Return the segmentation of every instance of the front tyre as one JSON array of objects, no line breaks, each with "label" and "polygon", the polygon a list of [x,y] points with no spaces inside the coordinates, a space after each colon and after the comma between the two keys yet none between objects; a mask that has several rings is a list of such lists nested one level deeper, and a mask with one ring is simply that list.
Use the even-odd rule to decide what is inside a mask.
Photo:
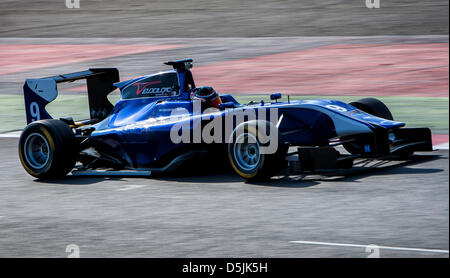
[{"label": "front tyre", "polygon": [[25,170],[31,175],[40,179],[52,179],[64,177],[74,168],[77,158],[78,149],[72,129],[65,123],[59,120],[51,119],[47,119],[34,122],[28,125],[23,131],[19,140],[19,158]]},{"label": "front tyre", "polygon": [[[233,140],[228,146],[228,155],[231,166],[239,176],[250,181],[266,180],[275,175],[284,167],[286,163],[285,159],[288,148],[282,141],[276,128],[271,127],[269,123],[259,121],[255,121],[238,126],[233,133]],[[275,132],[277,137],[277,143],[274,150],[270,153],[265,153],[265,148],[272,143],[261,139],[268,139],[262,133],[266,131],[270,131],[268,137],[270,140],[270,132]],[[264,129],[260,129],[262,125],[266,125]]]},{"label": "front tyre", "polygon": [[372,115],[389,120],[394,120],[394,119],[391,112],[387,106],[381,101],[375,98],[365,98],[352,102],[348,103],[360,110]]}]

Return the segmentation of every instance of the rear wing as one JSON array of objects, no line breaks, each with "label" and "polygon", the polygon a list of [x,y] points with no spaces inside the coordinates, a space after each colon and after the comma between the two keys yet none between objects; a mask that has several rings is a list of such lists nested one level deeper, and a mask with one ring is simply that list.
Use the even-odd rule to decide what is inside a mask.
[{"label": "rear wing", "polygon": [[27,124],[37,120],[52,118],[45,109],[46,105],[56,99],[58,94],[57,83],[71,82],[82,79],[86,79],[90,115],[90,119],[99,121],[105,118],[112,110],[113,106],[106,96],[117,88],[112,84],[120,81],[119,72],[116,68],[95,68],[84,71],[49,77],[36,79],[27,79],[23,87],[24,93]]}]

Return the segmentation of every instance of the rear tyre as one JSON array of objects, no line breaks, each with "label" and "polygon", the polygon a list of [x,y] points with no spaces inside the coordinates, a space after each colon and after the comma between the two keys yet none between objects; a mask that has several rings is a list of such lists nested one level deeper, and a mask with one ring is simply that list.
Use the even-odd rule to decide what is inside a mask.
[{"label": "rear tyre", "polygon": [[[271,127],[269,123],[262,121],[255,121],[242,124],[235,129],[233,133],[233,141],[228,146],[228,155],[230,163],[235,172],[243,178],[249,181],[257,181],[266,180],[275,175],[287,164],[285,158],[289,147],[283,143],[276,127]],[[278,143],[270,142],[266,142],[267,137],[263,137],[262,131],[270,131],[269,135],[275,132],[277,137]],[[276,147],[269,153],[265,152],[271,143],[273,144],[270,148]],[[263,125],[267,126],[264,128],[259,128]]]},{"label": "rear tyre", "polygon": [[[380,118],[383,118],[389,120],[394,120],[392,114],[387,106],[381,101],[375,98],[365,98],[349,103],[349,104],[362,111]],[[358,154],[362,152],[362,149],[360,145],[353,143],[347,143],[343,144],[344,148],[351,154]]]},{"label": "rear tyre", "polygon": [[77,159],[78,147],[75,141],[75,137],[71,128],[65,123],[59,120],[51,119],[47,119],[34,122],[28,125],[23,131],[19,140],[19,158],[25,170],[31,175],[40,179],[52,179],[64,177],[74,168]]}]

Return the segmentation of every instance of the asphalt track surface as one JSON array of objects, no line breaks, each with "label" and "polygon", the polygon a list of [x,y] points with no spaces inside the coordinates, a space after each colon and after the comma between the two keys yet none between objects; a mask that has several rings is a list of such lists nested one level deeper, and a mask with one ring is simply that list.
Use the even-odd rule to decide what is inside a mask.
[{"label": "asphalt track surface", "polygon": [[185,38],[200,37],[275,37],[298,36],[360,36],[391,35],[415,35],[448,34],[448,1],[442,0],[380,0],[380,9],[367,9],[365,0],[313,0],[291,1],[257,0],[244,1],[236,0],[195,0],[191,1],[169,0],[148,1],[144,0],[80,0],[80,9],[66,9],[65,0],[1,0],[0,5],[0,36],[5,37],[134,37],[181,37]]},{"label": "asphalt track surface", "polygon": [[[342,246],[299,244],[290,241],[305,241],[449,250],[449,192],[448,151],[444,150],[417,155],[412,161],[364,171],[354,171],[345,177],[287,177],[260,184],[247,184],[227,169],[181,176],[170,176],[151,178],[73,177],[51,182],[37,181],[24,171],[17,157],[17,138],[0,138],[0,257],[66,257],[66,245],[77,244],[83,257],[366,257],[365,248]],[[15,1],[5,0],[0,3],[0,44],[166,44],[187,44],[186,48],[113,56],[108,58],[40,67],[0,75],[0,93],[20,94],[24,79],[71,72],[95,66],[112,66],[120,68],[122,77],[131,77],[161,70],[161,62],[175,58],[194,57],[198,66],[345,43],[414,44],[448,43],[448,1],[381,1],[381,9],[367,9],[362,1],[227,1],[196,1],[188,3],[177,1],[81,1],[81,10],[66,10],[63,1]],[[381,257],[448,257],[448,253],[381,249]]]},{"label": "asphalt track surface", "polygon": [[[296,177],[287,177],[260,184],[246,184],[232,172],[221,170],[201,174],[197,173],[182,177],[165,176],[156,178],[73,177],[53,182],[45,182],[33,179],[22,168],[17,156],[17,139],[1,137],[0,142],[0,228],[0,257],[66,257],[66,245],[73,244],[79,245],[81,257],[323,257],[366,257],[365,248],[297,244],[289,241],[310,241],[447,250],[449,245],[449,221],[448,151],[439,151],[418,156],[411,162],[399,162],[400,165],[354,172],[347,177],[331,178],[312,176],[300,180]],[[381,249],[381,257],[448,257],[448,253],[439,253]]]}]

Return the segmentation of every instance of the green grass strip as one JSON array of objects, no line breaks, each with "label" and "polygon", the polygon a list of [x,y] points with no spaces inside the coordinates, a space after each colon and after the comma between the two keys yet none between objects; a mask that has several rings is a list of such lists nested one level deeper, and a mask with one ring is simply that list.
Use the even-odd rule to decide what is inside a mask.
[{"label": "green grass strip", "polygon": [[[396,120],[406,122],[408,127],[430,127],[435,134],[448,134],[449,130],[449,98],[403,97],[393,96],[391,97],[377,97],[389,107]],[[1,95],[0,118],[1,124],[0,132],[22,129],[26,124],[24,105],[24,100],[22,96],[12,95]],[[73,95],[60,95],[56,100],[47,106],[47,110],[54,118],[65,117],[72,117],[76,120],[83,119],[87,119],[89,116],[87,96]],[[291,100],[298,99],[334,99],[349,102],[363,97],[354,96],[291,96]],[[252,100],[259,101],[262,99],[266,102],[270,100],[268,95],[233,95],[237,100],[244,104]],[[118,94],[111,94],[109,98],[114,104],[118,98]],[[287,101],[286,96],[280,100]]]}]

